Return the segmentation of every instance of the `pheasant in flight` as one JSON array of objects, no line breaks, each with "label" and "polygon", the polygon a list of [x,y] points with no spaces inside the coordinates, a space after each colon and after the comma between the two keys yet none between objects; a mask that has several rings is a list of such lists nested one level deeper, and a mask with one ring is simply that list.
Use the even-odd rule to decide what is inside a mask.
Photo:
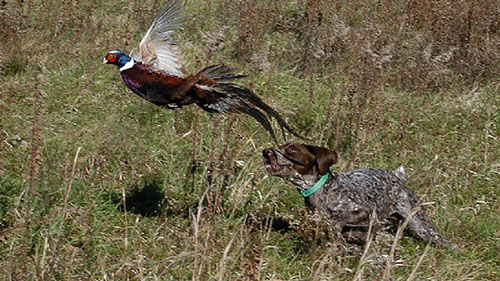
[{"label": "pheasant in flight", "polygon": [[214,65],[207,67],[196,74],[188,74],[184,69],[179,51],[172,39],[172,34],[179,25],[182,19],[182,10],[178,2],[170,0],[165,7],[158,15],[140,42],[138,51],[129,56],[121,51],[109,51],[102,62],[116,65],[126,85],[135,93],[144,99],[158,106],[170,109],[178,108],[194,103],[209,113],[245,113],[256,119],[270,134],[276,142],[276,138],[269,119],[274,118],[276,119],[284,135],[284,128],[295,136],[301,138],[276,111],[264,102],[250,90],[242,86],[233,83],[234,80],[246,76],[239,74],[235,74],[233,69],[224,65]]}]

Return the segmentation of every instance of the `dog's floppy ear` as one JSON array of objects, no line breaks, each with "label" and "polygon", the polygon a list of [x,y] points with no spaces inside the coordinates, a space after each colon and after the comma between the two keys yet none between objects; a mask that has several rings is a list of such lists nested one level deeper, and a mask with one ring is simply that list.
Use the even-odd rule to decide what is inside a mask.
[{"label": "dog's floppy ear", "polygon": [[338,157],[336,152],[327,148],[309,145],[307,145],[308,149],[312,152],[314,153],[320,174],[324,174],[328,172],[331,165],[335,164],[337,161]]}]

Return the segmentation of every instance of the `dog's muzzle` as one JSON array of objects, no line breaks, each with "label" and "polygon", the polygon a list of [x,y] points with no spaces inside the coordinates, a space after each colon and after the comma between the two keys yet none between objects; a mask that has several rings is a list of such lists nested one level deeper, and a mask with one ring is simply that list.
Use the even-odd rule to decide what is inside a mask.
[{"label": "dog's muzzle", "polygon": [[279,167],[278,163],[277,165],[277,160],[275,151],[272,149],[264,149],[262,152],[263,157],[264,159],[263,163],[268,173],[272,174],[278,171]]}]

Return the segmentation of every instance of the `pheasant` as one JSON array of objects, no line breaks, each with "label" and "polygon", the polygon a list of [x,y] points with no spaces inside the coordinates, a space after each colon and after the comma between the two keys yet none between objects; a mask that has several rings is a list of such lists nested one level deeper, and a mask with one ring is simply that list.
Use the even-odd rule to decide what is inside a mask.
[{"label": "pheasant", "polygon": [[303,138],[291,128],[278,112],[268,105],[249,89],[232,82],[246,75],[235,74],[233,69],[225,65],[215,65],[209,66],[195,74],[189,74],[183,69],[180,53],[172,37],[174,30],[179,27],[182,20],[182,10],[178,2],[170,0],[165,7],[157,16],[139,44],[139,50],[130,56],[121,51],[114,50],[107,53],[103,61],[106,64],[113,64],[117,66],[126,86],[142,98],[158,106],[170,109],[179,108],[191,104],[195,104],[207,112],[224,114],[233,113],[244,113],[256,119],[270,134],[273,139],[277,142],[274,132],[269,119],[276,118],[284,137],[284,128],[296,137]]}]

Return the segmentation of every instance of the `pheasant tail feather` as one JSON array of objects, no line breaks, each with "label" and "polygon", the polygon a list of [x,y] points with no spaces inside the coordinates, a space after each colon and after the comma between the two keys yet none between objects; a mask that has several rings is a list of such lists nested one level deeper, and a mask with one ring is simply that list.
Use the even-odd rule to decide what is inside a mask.
[{"label": "pheasant tail feather", "polygon": [[236,74],[233,68],[223,65],[213,65],[202,70],[196,75],[207,77],[217,82],[218,86],[213,91],[221,94],[221,100],[217,104],[213,104],[203,107],[205,110],[222,113],[227,112],[240,112],[249,115],[258,121],[270,134],[277,143],[277,140],[271,125],[269,119],[275,118],[279,125],[284,138],[285,136],[285,129],[298,138],[306,139],[294,131],[284,119],[280,116],[278,112],[269,106],[250,90],[244,87],[231,83],[236,79],[244,77],[246,75]]}]

